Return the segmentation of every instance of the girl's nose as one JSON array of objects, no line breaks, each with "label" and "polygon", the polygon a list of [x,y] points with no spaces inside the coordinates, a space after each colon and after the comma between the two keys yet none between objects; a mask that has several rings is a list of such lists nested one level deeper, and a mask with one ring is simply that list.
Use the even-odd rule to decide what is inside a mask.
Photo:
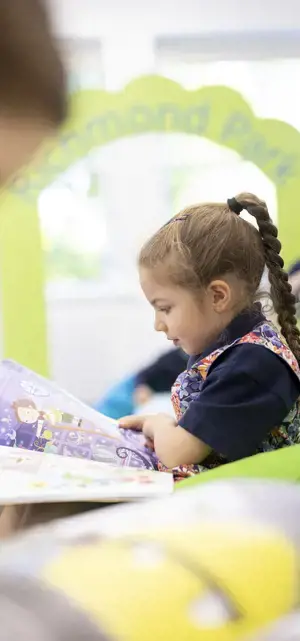
[{"label": "girl's nose", "polygon": [[165,332],[166,334],[166,328],[167,330],[165,323],[160,319],[156,317],[155,316],[155,320],[154,325],[155,331],[160,332]]}]

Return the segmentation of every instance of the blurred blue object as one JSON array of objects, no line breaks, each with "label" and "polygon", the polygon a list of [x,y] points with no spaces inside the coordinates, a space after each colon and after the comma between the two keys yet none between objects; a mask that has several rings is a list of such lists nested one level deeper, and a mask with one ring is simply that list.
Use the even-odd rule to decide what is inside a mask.
[{"label": "blurred blue object", "polygon": [[134,414],[134,408],[133,396],[136,378],[133,376],[124,380],[123,380],[109,390],[109,392],[104,396],[94,405],[94,409],[103,414],[113,419],[117,420],[124,416]]},{"label": "blurred blue object", "polygon": [[289,276],[290,276],[300,271],[300,261],[296,261],[296,262],[292,264],[288,271]]}]

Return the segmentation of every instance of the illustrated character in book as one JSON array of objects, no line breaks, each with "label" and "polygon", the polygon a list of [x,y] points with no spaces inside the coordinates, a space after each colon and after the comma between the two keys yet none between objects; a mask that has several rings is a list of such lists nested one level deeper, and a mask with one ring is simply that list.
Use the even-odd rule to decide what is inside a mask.
[{"label": "illustrated character in book", "polygon": [[62,423],[64,423],[68,425],[80,428],[82,426],[83,420],[82,418],[81,418],[65,412],[63,412],[62,415]]},{"label": "illustrated character in book", "polygon": [[55,426],[61,424],[73,426],[79,429],[82,425],[83,419],[76,416],[70,413],[64,412],[58,409],[51,409],[47,411],[47,417],[52,426]]},{"label": "illustrated character in book", "polygon": [[12,406],[15,412],[17,420],[15,445],[18,447],[28,449],[38,449],[36,441],[40,439],[45,420],[45,414],[37,408],[34,402],[30,399],[24,399],[15,400]]},{"label": "illustrated character in book", "polygon": [[86,434],[92,435],[93,433],[103,437],[106,437],[111,440],[118,440],[120,439],[119,435],[116,435],[110,431],[105,429],[102,425],[95,425],[92,421],[83,419],[83,418],[56,408],[52,408],[45,411],[45,419],[50,423],[52,427],[70,431],[71,440],[75,438],[75,434],[78,434],[79,441],[83,439]]}]

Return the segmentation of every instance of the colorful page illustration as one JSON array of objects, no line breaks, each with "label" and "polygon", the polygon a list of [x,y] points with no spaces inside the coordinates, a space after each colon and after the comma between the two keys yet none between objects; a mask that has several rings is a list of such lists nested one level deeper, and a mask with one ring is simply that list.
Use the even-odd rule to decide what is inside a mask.
[{"label": "colorful page illustration", "polygon": [[8,448],[0,445],[0,505],[44,502],[97,501],[102,502],[111,501],[134,500],[166,495],[171,493],[173,489],[173,480],[172,475],[144,469],[137,469],[126,467],[114,467],[109,465],[88,460],[58,456],[52,453],[46,456],[42,453],[18,448]]},{"label": "colorful page illustration", "polygon": [[15,447],[23,449],[91,460],[109,464],[114,466],[139,468],[153,470],[157,470],[157,460],[154,453],[146,446],[143,435],[131,431],[119,429],[116,422],[98,413],[56,385],[15,362],[6,360],[0,363],[0,446]]}]

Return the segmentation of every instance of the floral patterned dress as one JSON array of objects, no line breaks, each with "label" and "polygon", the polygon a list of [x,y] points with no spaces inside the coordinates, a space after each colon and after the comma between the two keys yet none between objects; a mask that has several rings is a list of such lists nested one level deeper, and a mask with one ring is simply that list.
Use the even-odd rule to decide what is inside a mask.
[{"label": "floral patterned dress", "polygon": [[[172,389],[172,401],[177,420],[182,418],[189,405],[194,399],[198,399],[204,382],[212,365],[220,355],[233,346],[247,343],[260,345],[268,349],[282,359],[300,379],[300,370],[298,362],[281,335],[273,324],[267,320],[258,325],[250,332],[231,343],[215,350],[206,357],[198,359],[190,368],[179,375]],[[284,420],[282,424],[271,430],[256,452],[265,452],[295,444],[300,443],[300,399],[298,399]],[[199,465],[181,466],[174,469],[173,474],[176,481],[226,463],[230,462],[218,453],[212,453],[205,461],[205,465]],[[165,471],[165,467],[160,464],[160,470]]]}]

